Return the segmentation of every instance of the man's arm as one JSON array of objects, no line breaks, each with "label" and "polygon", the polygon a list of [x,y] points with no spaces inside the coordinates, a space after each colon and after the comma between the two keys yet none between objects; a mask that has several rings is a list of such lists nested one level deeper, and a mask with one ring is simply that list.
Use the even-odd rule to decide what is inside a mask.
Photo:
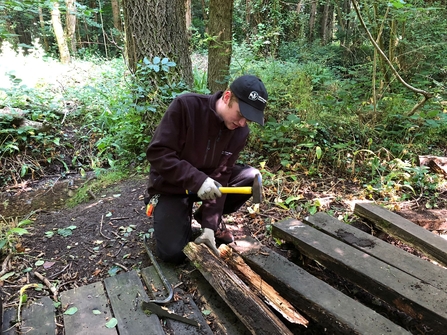
[{"label": "man's arm", "polygon": [[182,189],[197,192],[208,176],[186,161],[180,159],[180,154],[185,144],[189,122],[188,116],[184,113],[182,102],[178,99],[175,99],[168,108],[156,130],[146,153],[147,158],[153,168],[170,184],[177,185]]}]

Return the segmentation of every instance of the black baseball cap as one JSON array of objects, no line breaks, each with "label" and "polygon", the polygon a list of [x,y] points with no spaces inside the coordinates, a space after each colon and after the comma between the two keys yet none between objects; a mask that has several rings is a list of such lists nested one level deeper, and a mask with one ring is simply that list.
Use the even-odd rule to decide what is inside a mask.
[{"label": "black baseball cap", "polygon": [[239,101],[239,106],[241,114],[248,120],[253,121],[263,126],[264,124],[264,111],[268,98],[268,94],[262,81],[257,77],[253,75],[244,75],[234,80],[230,86],[230,89]]}]

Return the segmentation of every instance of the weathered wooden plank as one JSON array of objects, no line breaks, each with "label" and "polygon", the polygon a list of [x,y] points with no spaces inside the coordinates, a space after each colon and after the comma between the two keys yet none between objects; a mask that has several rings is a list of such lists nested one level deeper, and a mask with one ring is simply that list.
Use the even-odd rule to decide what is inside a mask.
[{"label": "weathered wooden plank", "polygon": [[62,305],[64,309],[72,307],[76,307],[77,311],[74,315],[63,315],[64,323],[65,335],[93,335],[102,334],[106,335],[111,334],[117,334],[116,328],[107,328],[106,324],[112,317],[112,315],[103,286],[102,282],[98,282],[63,292],[60,295]]},{"label": "weathered wooden plank", "polygon": [[[147,293],[151,300],[164,300],[168,296],[168,292],[160,278],[154,266],[150,266],[141,270],[141,278],[146,286],[147,288]],[[166,269],[163,274],[171,285],[174,286],[179,282],[172,273]]]},{"label": "weathered wooden plank", "polygon": [[253,293],[225,264],[222,259],[217,258],[204,244],[196,244],[190,241],[184,249],[185,254],[195,265],[239,318],[253,334],[259,335],[282,334],[292,334],[282,321],[264,304],[262,300]]},{"label": "weathered wooden plank", "polygon": [[327,214],[321,212],[304,219],[305,222],[337,239],[341,240],[362,251],[385,262],[386,263],[407,273],[441,290],[447,292],[447,270],[444,268],[422,259],[369,234],[362,231],[350,225],[346,224]]},{"label": "weathered wooden plank", "polygon": [[372,222],[380,229],[392,236],[417,249],[430,258],[435,260],[444,265],[447,266],[447,241],[439,236],[432,233],[404,218],[380,206],[370,203],[359,203],[355,205],[354,213]]},{"label": "weathered wooden plank", "polygon": [[134,270],[129,272],[106,278],[104,282],[109,299],[111,303],[112,310],[118,322],[117,326],[120,335],[151,334],[158,335],[156,334],[165,335],[162,328],[158,317],[154,314],[147,316],[141,308],[141,302],[149,299],[145,290],[137,273]]},{"label": "weathered wooden plank", "polygon": [[[213,335],[212,331],[190,295],[178,289],[174,289],[174,294],[178,293],[178,295],[186,298],[176,302],[174,301],[165,305],[169,312],[195,320],[200,324],[200,328],[178,321],[168,318],[164,319],[168,327],[172,330],[174,334],[203,335]],[[165,288],[154,266],[150,266],[141,270],[141,276],[147,288],[150,299],[162,299],[166,297],[167,293]],[[169,283],[177,283],[178,279],[175,275],[173,271],[166,267],[165,266],[162,270]]]},{"label": "weathered wooden plank", "polygon": [[357,249],[327,235],[297,220],[291,219],[276,223],[272,229],[273,236],[291,242],[306,256],[317,261],[338,274],[361,287],[372,294],[427,325],[437,331],[444,331],[447,320],[447,293],[436,288]]},{"label": "weathered wooden plank", "polygon": [[203,276],[199,271],[192,271],[190,274],[191,284],[198,289],[195,293],[195,298],[201,303],[201,307],[209,313],[209,317],[213,319],[213,330],[216,335],[224,335],[228,334],[235,335],[248,335],[250,332],[212,286]]},{"label": "weathered wooden plank", "polygon": [[52,299],[48,297],[43,297],[37,301],[33,302],[22,311],[22,319],[21,332],[32,335],[54,335],[56,331],[55,316],[55,309],[54,304]]},{"label": "weathered wooden plank", "polygon": [[244,259],[248,265],[274,287],[298,309],[320,324],[329,329],[328,333],[339,334],[411,334],[404,329],[372,310],[342,293],[304,270],[280,255],[251,238],[246,238],[231,245]]},{"label": "weathered wooden plank", "polygon": [[1,334],[4,335],[12,335],[17,334],[15,324],[17,321],[17,310],[14,308],[10,308],[5,310],[4,309],[3,317],[3,321],[1,329]]}]

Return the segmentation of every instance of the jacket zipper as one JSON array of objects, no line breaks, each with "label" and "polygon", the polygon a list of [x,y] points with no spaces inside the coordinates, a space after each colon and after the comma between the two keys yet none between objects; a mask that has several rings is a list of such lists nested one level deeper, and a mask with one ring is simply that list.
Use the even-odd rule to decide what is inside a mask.
[{"label": "jacket zipper", "polygon": [[220,129],[217,137],[214,143],[212,155],[212,159],[211,162],[215,161],[214,160],[216,146],[220,139],[221,135],[222,129]]},{"label": "jacket zipper", "polygon": [[210,149],[210,139],[208,139],[208,141],[206,151],[204,158],[203,164],[205,165],[206,163],[208,153]]}]

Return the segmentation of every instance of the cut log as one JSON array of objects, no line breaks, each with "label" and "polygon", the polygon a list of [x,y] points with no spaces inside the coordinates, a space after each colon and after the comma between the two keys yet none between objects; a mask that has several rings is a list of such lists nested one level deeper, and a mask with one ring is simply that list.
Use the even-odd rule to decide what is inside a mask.
[{"label": "cut log", "polygon": [[242,257],[232,250],[229,246],[221,245],[219,249],[221,256],[228,265],[257,295],[278,312],[287,320],[292,323],[299,324],[307,327],[309,321],[305,318],[285,299],[271,286],[267,283],[255,272],[246,264]]},{"label": "cut log", "polygon": [[424,165],[429,167],[435,173],[444,175],[444,177],[447,177],[447,157],[429,156],[419,156],[419,161],[420,165]]},{"label": "cut log", "polygon": [[420,251],[428,257],[437,261],[447,267],[447,243],[444,239],[404,218],[380,206],[370,203],[361,203],[355,205],[354,213],[359,216],[375,224],[379,229],[396,238]]},{"label": "cut log", "polygon": [[224,261],[218,258],[205,246],[201,244],[199,245],[191,242],[183,249],[186,255],[200,271],[203,275],[214,288],[252,334],[260,335],[283,334],[293,334],[283,323],[265,304],[256,294],[252,292],[246,284],[228,268]]},{"label": "cut log", "polygon": [[49,125],[42,122],[39,122],[26,119],[26,112],[22,110],[17,108],[12,108],[6,107],[0,110],[0,120],[4,121],[9,119],[11,126],[18,127],[29,127],[33,129],[38,132],[43,132],[47,131],[52,128]]}]

